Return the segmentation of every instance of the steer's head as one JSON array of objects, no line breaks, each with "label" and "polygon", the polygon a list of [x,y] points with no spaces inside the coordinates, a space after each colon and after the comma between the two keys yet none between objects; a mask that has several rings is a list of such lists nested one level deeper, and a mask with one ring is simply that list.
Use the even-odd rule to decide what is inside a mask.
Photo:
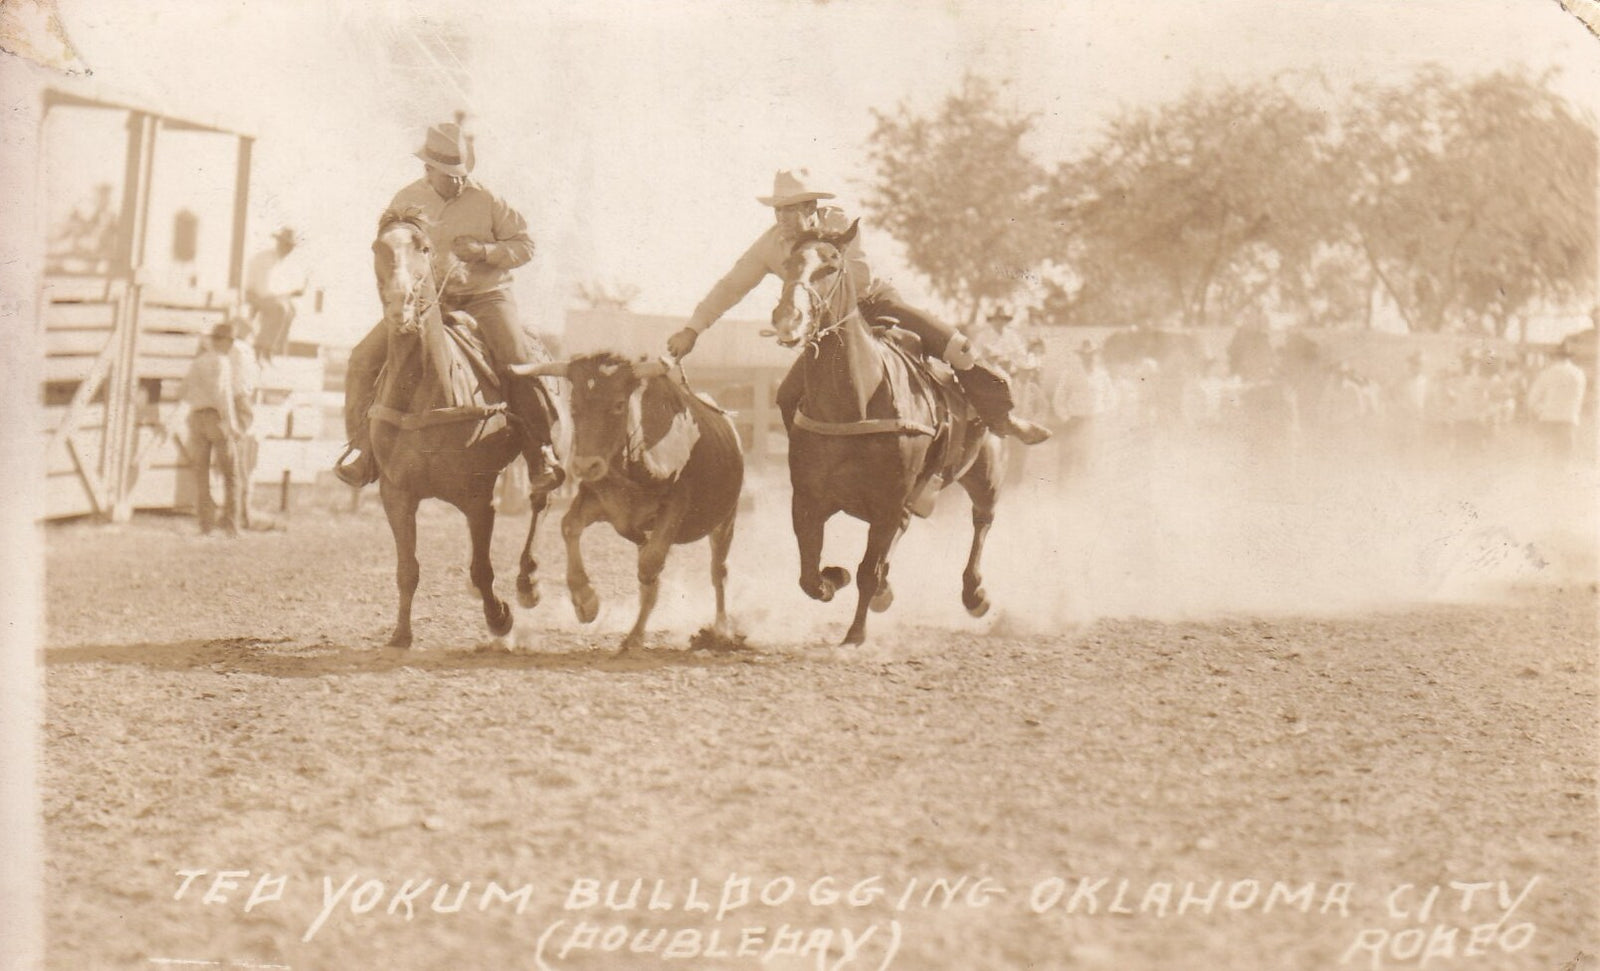
[{"label": "steer's head", "polygon": [[596,482],[621,469],[627,459],[637,457],[645,445],[647,419],[643,414],[645,381],[666,372],[665,362],[633,362],[607,351],[563,361],[512,369],[519,373],[563,377],[569,381],[572,443],[568,466],[579,482]]}]

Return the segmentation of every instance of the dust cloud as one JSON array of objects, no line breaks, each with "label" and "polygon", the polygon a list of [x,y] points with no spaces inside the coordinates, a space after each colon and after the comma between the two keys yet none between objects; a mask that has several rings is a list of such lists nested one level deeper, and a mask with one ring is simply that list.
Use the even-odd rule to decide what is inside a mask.
[{"label": "dust cloud", "polygon": [[[1289,447],[1263,447],[1246,437],[1144,429],[1098,435],[1081,464],[1068,469],[1056,442],[1030,450],[1008,487],[987,543],[982,569],[993,608],[984,618],[970,618],[960,603],[961,575],[971,538],[970,504],[959,485],[946,490],[929,520],[915,520],[894,551],[890,576],[896,599],[888,612],[869,615],[869,641],[906,646],[931,629],[957,634],[1065,634],[1103,616],[1193,621],[1232,615],[1337,615],[1424,603],[1493,600],[1526,585],[1593,583],[1595,576],[1595,469],[1582,464],[1558,468],[1520,445],[1462,455],[1445,444],[1331,436]],[[767,650],[835,644],[847,628],[857,596],[853,584],[822,605],[800,592],[786,471],[780,461],[750,474],[730,562],[729,611],[752,645]],[[674,550],[650,630],[684,640],[713,617],[705,543]],[[823,560],[855,572],[865,541],[865,525],[841,514],[830,521]],[[630,575],[607,591],[599,631],[624,633],[637,610],[636,583]],[[585,536],[586,549],[623,542],[598,527]]]}]

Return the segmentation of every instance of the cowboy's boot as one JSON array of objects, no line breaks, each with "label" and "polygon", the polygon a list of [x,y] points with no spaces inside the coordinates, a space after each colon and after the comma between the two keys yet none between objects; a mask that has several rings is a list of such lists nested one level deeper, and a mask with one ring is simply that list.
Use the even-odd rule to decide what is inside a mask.
[{"label": "cowboy's boot", "polygon": [[1012,414],[1008,414],[992,426],[996,433],[1003,436],[1016,438],[1026,445],[1036,445],[1048,440],[1052,433],[1048,428],[1024,418],[1020,418]]},{"label": "cowboy's boot", "polygon": [[1050,439],[1051,433],[1047,428],[1013,414],[1014,402],[1009,381],[1003,373],[984,363],[976,363],[966,368],[956,370],[959,385],[981,420],[996,434],[1005,437],[1014,437],[1026,445],[1035,445]]},{"label": "cowboy's boot", "polygon": [[558,461],[551,446],[541,446],[537,453],[538,460],[529,462],[529,494],[532,499],[549,493],[559,488],[565,480],[565,473]]}]

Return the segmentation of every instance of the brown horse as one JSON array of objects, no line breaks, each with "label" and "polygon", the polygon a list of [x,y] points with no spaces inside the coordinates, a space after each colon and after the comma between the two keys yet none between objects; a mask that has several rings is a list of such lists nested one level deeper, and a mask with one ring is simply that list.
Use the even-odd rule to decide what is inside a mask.
[{"label": "brown horse", "polygon": [[[485,360],[468,318],[458,314],[448,326],[441,315],[428,238],[419,214],[388,211],[382,217],[372,251],[388,340],[387,358],[370,414],[371,442],[380,471],[379,490],[396,545],[399,606],[391,647],[409,647],[412,641],[411,607],[418,580],[416,513],[422,498],[439,498],[458,508],[467,517],[472,545],[471,582],[481,596],[487,625],[494,636],[505,636],[514,624],[509,606],[494,593],[490,549],[495,517],[492,495],[499,472],[517,457],[552,441],[554,406],[545,409],[551,419],[541,428],[525,428],[508,416],[499,380]],[[533,495],[529,529],[522,553],[517,585],[520,603],[531,608],[538,600],[533,542],[548,495]]]},{"label": "brown horse", "polygon": [[844,644],[864,643],[867,609],[886,610],[894,597],[888,580],[889,553],[909,522],[913,498],[958,480],[972,500],[973,538],[963,576],[962,602],[971,615],[982,616],[989,607],[978,566],[999,494],[999,442],[981,423],[954,386],[953,375],[934,372],[934,365],[894,341],[879,337],[859,313],[855,288],[840,254],[856,230],[855,225],[838,239],[802,238],[785,266],[783,292],[772,314],[773,329],[781,345],[802,348],[797,366],[804,383],[798,407],[783,414],[789,437],[793,527],[799,548],[801,588],[811,597],[827,602],[850,575],[840,566],[819,567],[826,521],[839,511],[869,524],[866,550],[857,572],[858,604]]}]

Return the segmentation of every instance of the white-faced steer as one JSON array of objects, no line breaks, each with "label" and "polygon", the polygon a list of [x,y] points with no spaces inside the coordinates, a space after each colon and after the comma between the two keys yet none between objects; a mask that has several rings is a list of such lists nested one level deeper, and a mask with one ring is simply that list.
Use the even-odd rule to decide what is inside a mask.
[{"label": "white-faced steer", "polygon": [[572,447],[568,466],[579,484],[578,493],[561,524],[567,550],[567,581],[576,613],[584,624],[593,621],[600,603],[585,570],[580,549],[581,534],[590,524],[602,520],[639,547],[640,608],[637,620],[622,645],[623,652],[642,643],[644,628],[658,596],[659,580],[670,546],[710,537],[712,581],[716,598],[716,631],[730,634],[725,608],[726,558],[732,538],[743,473],[743,457],[737,433],[728,416],[668,375],[665,362],[633,362],[604,351],[568,361],[516,367],[518,373],[565,377],[571,384]]}]

